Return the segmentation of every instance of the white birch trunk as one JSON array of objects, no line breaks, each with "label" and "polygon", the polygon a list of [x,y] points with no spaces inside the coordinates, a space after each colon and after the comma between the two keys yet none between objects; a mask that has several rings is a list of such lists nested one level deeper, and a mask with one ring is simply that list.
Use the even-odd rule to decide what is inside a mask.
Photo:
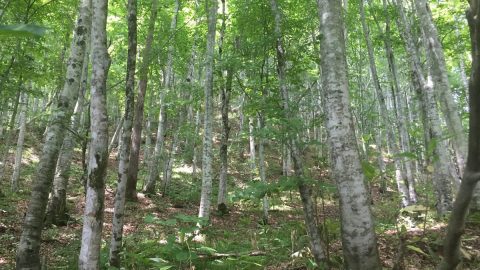
[{"label": "white birch trunk", "polygon": [[27,94],[24,92],[22,92],[21,97],[21,106],[19,118],[19,130],[18,134],[16,151],[15,156],[15,163],[13,169],[13,173],[11,179],[11,188],[12,192],[18,192],[18,182],[20,175],[21,164],[22,160],[23,148],[26,126],[26,114],[28,98]]},{"label": "white birch trunk", "polygon": [[340,197],[342,245],[346,269],[381,269],[378,253],[373,220],[367,191],[365,185],[365,179],[360,162],[360,156],[356,145],[351,112],[349,106],[348,80],[347,73],[343,15],[340,1],[318,0],[320,27],[322,38],[320,42],[322,77],[325,100],[324,104],[326,116],[326,125],[330,148],[332,175],[337,184]]},{"label": "white birch trunk", "polygon": [[100,263],[101,235],[103,227],[104,195],[105,178],[108,164],[108,124],[106,96],[106,82],[108,74],[109,62],[109,58],[107,50],[107,42],[106,27],[108,8],[108,0],[92,0],[92,6],[93,14],[91,38],[92,62],[91,97],[91,105],[90,109],[91,119],[91,135],[89,155],[88,174],[88,180],[85,201],[85,208],[84,212],[80,254],[79,255],[78,268],[82,270],[93,269],[100,269]]},{"label": "white birch trunk", "polygon": [[64,136],[65,131],[73,111],[73,107],[77,98],[81,76],[86,44],[87,29],[90,27],[91,18],[90,11],[90,0],[83,0],[80,5],[79,13],[71,45],[70,55],[68,60],[65,84],[60,94],[48,128],[40,159],[34,179],[31,196],[25,216],[22,233],[17,251],[16,262],[17,269],[40,269],[40,258],[39,253],[44,216],[48,200],[48,194],[51,190],[51,187],[54,176],[55,166]]},{"label": "white birch trunk", "polygon": [[210,211],[212,187],[212,171],[213,141],[213,106],[212,101],[213,97],[214,57],[216,27],[217,7],[218,4],[216,0],[207,0],[206,2],[208,13],[208,27],[207,38],[206,55],[205,68],[206,72],[205,77],[205,84],[204,88],[205,96],[204,129],[202,163],[202,182],[201,197],[198,217],[209,219]]}]

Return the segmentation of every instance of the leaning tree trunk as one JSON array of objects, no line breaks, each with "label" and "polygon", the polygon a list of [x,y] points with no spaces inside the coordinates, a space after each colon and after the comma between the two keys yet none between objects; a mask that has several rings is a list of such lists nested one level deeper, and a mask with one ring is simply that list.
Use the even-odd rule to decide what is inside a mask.
[{"label": "leaning tree trunk", "polygon": [[[314,213],[314,208],[312,198],[311,200],[310,188],[304,181],[304,171],[297,139],[297,131],[287,126],[287,134],[286,134],[293,161],[295,175],[298,180],[298,186],[303,207],[305,222],[310,239],[310,242],[315,260],[319,265],[323,264],[326,259],[326,255],[323,249],[321,240]],[[293,116],[289,106],[289,93],[286,78],[286,57],[285,48],[283,44],[282,23],[282,15],[276,0],[271,0],[270,3],[271,9],[275,19],[274,30],[276,42],[277,68],[278,77],[281,96],[283,113],[288,123],[293,122]]]},{"label": "leaning tree trunk", "polygon": [[[65,226],[67,223],[67,214],[66,195],[72,160],[74,152],[75,142],[77,138],[75,133],[79,130],[81,114],[83,113],[85,96],[87,85],[89,61],[89,54],[87,50],[84,58],[80,91],[74,111],[73,118],[70,126],[70,130],[65,136],[61,150],[57,162],[53,184],[53,189],[47,207],[47,211],[45,221],[47,226],[52,224]],[[89,35],[86,40],[89,41]]]},{"label": "leaning tree trunk", "polygon": [[414,82],[417,86],[421,100],[422,109],[424,112],[424,126],[428,133],[428,140],[435,140],[432,144],[434,147],[433,152],[436,158],[433,162],[434,172],[433,183],[435,187],[437,200],[437,211],[440,216],[444,214],[451,209],[452,196],[451,184],[453,180],[449,170],[450,163],[446,149],[445,143],[442,139],[443,135],[441,129],[441,123],[434,96],[433,83],[430,73],[426,79],[423,75],[417,50],[411,32],[411,28],[403,9],[402,0],[397,0],[397,8],[400,15],[399,24],[406,42],[407,50],[410,60],[410,64],[413,75]]},{"label": "leaning tree trunk", "polygon": [[370,31],[366,22],[363,0],[360,3],[361,22],[363,31],[367,46],[370,69],[376,93],[380,107],[380,115],[383,126],[386,130],[388,147],[393,155],[395,170],[395,176],[397,187],[402,199],[402,207],[406,207],[411,203],[409,195],[409,187],[404,183],[401,160],[398,156],[399,152],[395,134],[393,129],[389,127],[391,124],[389,117],[389,112],[386,105],[385,97],[381,88],[376,66],[373,46],[370,37]]},{"label": "leaning tree trunk", "polygon": [[153,0],[151,10],[148,27],[148,32],[144,49],[142,63],[139,72],[139,80],[137,102],[136,100],[133,125],[132,136],[132,144],[129,159],[129,164],[127,185],[126,194],[126,199],[134,201],[137,199],[136,188],[138,176],[139,158],[141,142],[141,136],[143,123],[144,103],[148,80],[149,67],[152,59],[152,48],[153,38],[158,10],[158,0]]},{"label": "leaning tree trunk", "polygon": [[[405,103],[401,96],[400,88],[398,80],[398,73],[391,42],[391,33],[390,18],[388,12],[386,0],[383,0],[383,9],[385,13],[385,28],[384,41],[385,51],[389,68],[389,77],[388,77],[392,84],[393,97],[396,113],[396,120],[397,118],[401,148],[404,153],[410,153],[410,148],[409,137],[407,128],[408,126],[407,122],[408,112],[405,108]],[[407,158],[403,158],[407,180],[409,193],[409,198],[412,203],[417,203],[417,196],[415,188],[415,180],[413,175],[412,162]]]},{"label": "leaning tree trunk", "polygon": [[163,151],[164,145],[164,137],[166,121],[165,97],[165,93],[163,91],[160,95],[160,108],[155,146],[153,154],[149,164],[149,171],[148,180],[144,190],[145,194],[154,194],[157,180],[159,177],[159,167],[158,169],[159,164],[162,164]]},{"label": "leaning tree trunk", "polygon": [[469,113],[470,111],[468,154],[467,162],[462,182],[455,201],[449,224],[444,246],[444,258],[439,269],[444,270],[456,269],[456,266],[460,263],[461,257],[460,249],[461,241],[461,237],[464,232],[466,216],[468,212],[468,207],[472,198],[474,188],[480,180],[480,88],[480,0],[470,0],[470,8],[467,12],[467,16],[470,32],[472,51],[472,62],[471,75],[469,83]]},{"label": "leaning tree trunk", "polygon": [[133,118],[134,104],[135,71],[136,65],[137,43],[137,0],[129,0],[127,6],[128,42],[127,69],[125,83],[125,105],[123,127],[119,152],[118,179],[117,190],[115,196],[115,205],[112,223],[112,232],[109,255],[109,262],[111,266],[119,268],[121,261],[120,254],[122,246],[124,218],[125,206],[125,196],[129,164],[129,159],[131,144],[131,134]]},{"label": "leaning tree trunk", "polygon": [[177,26],[178,15],[180,6],[180,2],[177,0],[175,2],[174,15],[171,22],[170,29],[170,45],[168,46],[167,59],[167,63],[164,81],[165,81],[165,88],[161,94],[160,92],[160,102],[161,106],[159,116],[157,135],[155,146],[154,155],[150,162],[149,169],[149,175],[147,184],[144,192],[151,194],[155,193],[156,182],[159,177],[159,173],[158,166],[163,162],[159,162],[161,158],[164,154],[163,148],[164,140],[164,128],[166,115],[165,100],[166,93],[172,88],[173,80],[173,63],[174,43],[175,33]]},{"label": "leaning tree trunk", "polygon": [[28,98],[27,94],[24,91],[21,95],[21,109],[19,117],[19,131],[17,141],[17,146],[15,156],[15,162],[12,175],[11,182],[11,188],[13,192],[17,192],[18,188],[18,182],[20,175],[21,164],[22,160],[23,148],[26,126],[26,114]]},{"label": "leaning tree trunk", "polygon": [[214,84],[213,80],[214,76],[214,52],[216,28],[217,6],[218,5],[217,0],[207,0],[206,2],[208,13],[208,26],[206,52],[205,67],[205,83],[204,88],[205,100],[204,125],[203,147],[202,162],[202,180],[201,197],[198,217],[209,220],[212,188],[212,168],[213,146],[213,88]]},{"label": "leaning tree trunk", "polygon": [[458,108],[452,96],[448,78],[448,74],[443,49],[428,5],[426,0],[414,0],[421,27],[423,31],[426,44],[426,54],[429,61],[429,68],[433,82],[436,96],[440,104],[448,127],[451,134],[460,172],[463,172],[465,164],[465,158],[467,150],[467,142],[466,135],[462,126],[462,123],[458,113]]},{"label": "leaning tree trunk", "polygon": [[91,102],[90,112],[91,118],[91,136],[89,154],[88,177],[82,233],[81,246],[78,265],[80,269],[99,269],[100,265],[100,250],[102,241],[101,236],[103,227],[104,195],[105,178],[108,164],[108,124],[106,94],[106,83],[110,61],[107,49],[107,38],[106,27],[108,8],[108,0],[92,0],[92,6],[93,14],[91,39],[92,59]]},{"label": "leaning tree trunk", "polygon": [[322,38],[320,41],[323,88],[325,92],[325,100],[324,104],[326,116],[326,126],[329,140],[332,171],[332,175],[337,184],[340,197],[342,244],[346,269],[381,269],[378,253],[372,214],[369,205],[369,201],[365,184],[365,179],[360,162],[360,156],[356,145],[351,113],[349,107],[348,83],[347,72],[343,14],[340,0],[318,0],[320,24],[320,30]]},{"label": "leaning tree trunk", "polygon": [[22,233],[18,247],[16,261],[16,265],[17,269],[40,269],[40,257],[39,252],[41,240],[41,235],[48,198],[54,176],[55,167],[61,145],[63,141],[65,131],[73,111],[73,106],[77,98],[81,76],[86,44],[86,38],[91,20],[90,0],[83,0],[80,5],[79,14],[71,45],[71,50],[67,68],[65,84],[61,93],[58,98],[57,106],[52,115],[46,136],[40,159],[34,179],[31,196],[25,216]]}]

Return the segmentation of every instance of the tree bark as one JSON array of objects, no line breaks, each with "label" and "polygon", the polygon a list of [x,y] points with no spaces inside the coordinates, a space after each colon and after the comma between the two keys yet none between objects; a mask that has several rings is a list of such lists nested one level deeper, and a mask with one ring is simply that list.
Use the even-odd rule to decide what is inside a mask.
[{"label": "tree bark", "polygon": [[474,190],[475,185],[477,185],[480,179],[480,83],[480,0],[470,0],[470,8],[467,12],[467,17],[470,33],[472,52],[472,62],[471,75],[469,83],[469,120],[468,155],[466,167],[462,182],[459,189],[450,218],[444,245],[444,258],[439,269],[444,270],[456,269],[461,260],[460,252],[461,238],[465,228],[465,221],[469,206]]},{"label": "tree bark", "polygon": [[91,42],[92,54],[91,104],[90,110],[91,120],[91,136],[89,154],[88,177],[82,233],[81,246],[78,265],[80,269],[99,269],[100,263],[101,236],[103,227],[104,197],[105,178],[108,164],[108,122],[106,96],[106,83],[110,61],[107,49],[107,38],[106,27],[108,8],[108,0],[92,0],[92,7],[93,13]]},{"label": "tree bark", "polygon": [[[297,139],[297,131],[287,126],[287,139],[291,153],[293,162],[295,175],[298,180],[298,186],[303,207],[305,223],[310,237],[310,242],[314,258],[317,264],[322,265],[326,260],[326,255],[322,245],[314,213],[313,200],[312,202],[310,189],[311,188],[304,183],[304,171]],[[293,116],[289,106],[289,93],[286,79],[286,52],[283,44],[282,23],[282,15],[276,0],[271,0],[270,3],[271,9],[274,16],[274,31],[276,44],[277,70],[284,117],[286,118],[287,122],[293,122]]]},{"label": "tree bark", "polygon": [[[57,162],[53,184],[53,189],[47,207],[45,222],[47,226],[54,224],[58,226],[65,226],[67,223],[67,218],[66,197],[68,182],[70,174],[70,169],[77,138],[75,132],[79,131],[80,119],[83,112],[85,96],[87,85],[89,61],[88,44],[87,46],[87,51],[85,54],[82,70],[82,79],[80,85],[80,92],[75,107],[70,126],[70,129],[65,136],[61,150]],[[86,41],[90,41],[89,36],[88,35]]]},{"label": "tree bark", "polygon": [[12,192],[18,192],[18,182],[20,175],[21,164],[22,160],[23,148],[26,126],[26,114],[28,98],[27,94],[24,91],[21,95],[21,106],[19,118],[19,129],[17,141],[17,146],[15,156],[15,162],[12,175],[11,182],[11,188]]},{"label": "tree bark", "polygon": [[212,167],[213,145],[213,97],[213,88],[214,84],[213,80],[214,76],[214,52],[216,28],[217,6],[218,4],[216,0],[207,0],[206,3],[208,15],[208,26],[206,52],[205,69],[205,81],[204,90],[205,100],[204,125],[203,147],[202,162],[202,180],[201,197],[198,217],[202,218],[209,219],[210,211],[212,187]]},{"label": "tree bark", "polygon": [[459,171],[462,172],[465,166],[465,158],[467,150],[467,141],[466,134],[462,126],[457,105],[453,99],[449,83],[447,69],[443,50],[435,24],[434,24],[430,9],[426,0],[418,0],[414,1],[421,27],[423,31],[426,44],[426,54],[429,61],[429,68],[432,79],[436,97],[440,104],[449,130],[451,134],[457,160]]},{"label": "tree bark", "polygon": [[324,104],[326,116],[326,125],[330,148],[332,175],[337,184],[340,197],[342,244],[346,269],[381,269],[378,253],[372,213],[369,207],[369,201],[365,184],[365,179],[360,162],[360,156],[356,145],[351,112],[349,106],[348,82],[347,73],[343,14],[340,0],[318,0],[321,38],[320,43],[323,88],[325,92],[325,100]]},{"label": "tree bark", "polygon": [[86,44],[86,38],[91,21],[90,8],[91,0],[83,0],[80,5],[79,13],[71,45],[70,55],[67,66],[66,80],[63,89],[58,98],[56,109],[53,113],[47,132],[39,163],[34,177],[35,181],[32,188],[31,196],[25,216],[22,233],[17,251],[16,264],[16,269],[40,269],[40,257],[39,252],[45,211],[47,206],[48,198],[54,176],[55,167],[61,145],[64,137],[64,133],[73,112],[73,107],[78,95]]},{"label": "tree bark", "polygon": [[371,75],[372,75],[373,82],[380,107],[380,116],[383,126],[386,130],[388,147],[393,155],[395,170],[395,177],[398,190],[402,198],[402,207],[407,207],[410,203],[409,190],[403,178],[402,166],[400,158],[398,157],[399,151],[395,134],[393,129],[389,127],[391,123],[388,110],[386,104],[385,97],[382,90],[378,76],[376,66],[373,46],[370,37],[369,29],[366,23],[364,6],[363,1],[360,1],[360,6],[361,22],[364,35],[366,42]]},{"label": "tree bark", "polygon": [[143,123],[144,103],[148,80],[148,74],[149,68],[152,58],[151,53],[156,20],[158,11],[158,0],[153,0],[151,10],[148,27],[148,32],[145,45],[143,52],[143,57],[139,72],[138,95],[135,107],[132,136],[132,144],[129,158],[128,181],[127,179],[126,198],[128,200],[135,201],[137,198],[136,185],[137,185],[139,161],[139,157],[141,142],[141,138]]},{"label": "tree bark", "polygon": [[426,144],[428,147],[429,143],[433,148],[433,153],[436,158],[433,161],[433,169],[434,174],[433,181],[435,187],[437,198],[437,211],[439,215],[444,215],[446,211],[451,210],[452,196],[451,184],[453,180],[449,170],[450,164],[445,144],[443,140],[443,135],[441,129],[441,123],[434,96],[432,76],[424,77],[420,63],[420,59],[411,33],[411,27],[405,15],[403,8],[402,0],[397,0],[397,6],[400,16],[398,23],[402,32],[404,38],[406,42],[407,50],[410,60],[410,64],[413,75],[414,84],[417,85],[416,89],[421,99],[421,105],[424,112],[424,127],[427,133],[427,139],[431,142]]},{"label": "tree bark", "polygon": [[135,68],[136,70],[137,38],[137,0],[129,0],[127,6],[128,40],[127,66],[125,82],[125,103],[123,127],[119,152],[118,177],[117,188],[115,196],[115,205],[112,223],[112,232],[109,255],[109,262],[111,266],[120,268],[121,262],[121,258],[120,253],[122,249],[123,230],[125,206],[125,197],[128,174],[130,150],[131,148],[131,136],[134,108]]}]

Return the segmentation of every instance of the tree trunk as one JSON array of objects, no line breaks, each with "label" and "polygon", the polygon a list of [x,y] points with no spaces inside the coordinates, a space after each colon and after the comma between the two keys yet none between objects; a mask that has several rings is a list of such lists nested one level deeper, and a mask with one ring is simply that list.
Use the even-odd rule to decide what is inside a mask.
[{"label": "tree trunk", "polygon": [[372,213],[369,207],[370,202],[365,185],[365,180],[360,162],[360,157],[356,145],[351,112],[349,106],[349,101],[344,30],[343,13],[340,0],[318,0],[320,24],[320,30],[322,37],[320,41],[323,88],[325,92],[325,100],[324,104],[326,116],[326,126],[329,140],[332,171],[332,175],[337,184],[340,197],[342,244],[345,262],[345,268],[352,269],[381,269],[378,253]]},{"label": "tree trunk", "polygon": [[89,154],[88,177],[83,224],[81,246],[78,265],[80,269],[99,269],[100,263],[101,236],[103,227],[104,197],[105,176],[107,171],[108,159],[108,124],[106,94],[106,83],[110,61],[107,49],[107,40],[106,27],[108,8],[108,0],[92,0],[93,14],[91,41],[92,55],[91,103],[90,111],[91,119],[91,140]]},{"label": "tree trunk", "polygon": [[123,126],[124,126],[124,117],[121,117],[116,128],[108,146],[108,150],[109,156],[115,146],[116,147],[120,147],[119,143],[119,137],[123,137],[119,134],[121,134]]},{"label": "tree trunk", "polygon": [[443,49],[428,5],[426,0],[416,0],[414,2],[426,44],[426,54],[429,61],[429,68],[432,79],[436,97],[440,104],[449,130],[451,134],[457,160],[459,171],[462,172],[465,166],[465,158],[467,150],[467,140],[465,132],[462,126],[462,123],[458,113],[458,108],[453,98],[449,84],[448,75]]},{"label": "tree trunk", "polygon": [[202,180],[201,197],[198,217],[202,218],[209,219],[210,211],[212,187],[212,171],[213,141],[213,93],[213,88],[214,84],[213,80],[214,76],[214,52],[216,28],[217,6],[218,4],[216,0],[207,0],[206,2],[208,17],[208,26],[206,52],[205,71],[206,69],[204,90],[205,98],[204,127],[203,145],[202,164]]},{"label": "tree trunk", "polygon": [[158,11],[158,0],[153,0],[151,10],[148,27],[148,32],[145,45],[143,52],[143,57],[139,72],[139,78],[137,102],[136,101],[135,108],[132,135],[132,144],[129,158],[128,181],[127,179],[126,200],[136,201],[137,197],[136,188],[138,176],[139,158],[143,119],[145,94],[147,88],[149,67],[152,59],[151,53],[156,20]]},{"label": "tree trunk", "polygon": [[[317,264],[322,265],[326,259],[326,255],[323,249],[314,213],[313,203],[311,197],[310,187],[304,183],[304,176],[303,165],[300,152],[298,148],[297,131],[287,126],[287,138],[293,161],[295,175],[298,180],[298,186],[302,202],[306,227],[310,237],[310,241],[314,258]],[[274,16],[274,31],[276,42],[277,70],[280,90],[282,101],[282,107],[284,116],[289,124],[293,121],[293,116],[289,106],[289,95],[286,78],[286,52],[283,44],[282,23],[282,15],[276,0],[271,0],[270,3],[272,12]]]},{"label": "tree trunk", "polygon": [[[61,150],[57,162],[53,184],[53,188],[47,208],[45,223],[48,226],[52,224],[59,226],[65,226],[67,222],[66,195],[72,160],[77,138],[75,132],[79,131],[80,119],[83,112],[85,96],[87,85],[89,61],[88,44],[87,47],[87,51],[84,58],[80,91],[72,118],[70,129],[65,136]],[[87,36],[87,42],[90,41],[89,36]]]},{"label": "tree trunk", "polygon": [[395,134],[394,129],[390,128],[391,122],[389,116],[389,112],[386,105],[385,97],[381,88],[377,72],[372,43],[370,37],[369,29],[366,23],[364,7],[363,1],[360,1],[360,6],[361,22],[363,31],[367,46],[370,69],[376,93],[380,107],[380,115],[383,126],[386,130],[388,147],[390,149],[393,156],[395,169],[395,176],[397,187],[402,199],[402,207],[406,207],[410,204],[409,191],[407,186],[403,178],[402,166],[400,158],[398,157],[399,151]]},{"label": "tree trunk", "polygon": [[[221,92],[221,108],[222,128],[222,132],[220,146],[220,153],[219,153],[221,165],[220,166],[220,175],[217,202],[217,210],[225,209],[227,198],[228,167],[228,146],[230,129],[229,122],[230,100],[230,93],[232,88],[233,74],[233,70],[230,65],[227,70],[227,74],[226,81],[223,80],[223,70],[221,70],[219,75],[222,79]],[[223,61],[222,56],[227,17],[225,0],[222,0],[222,23],[220,35],[219,54],[220,61]]]},{"label": "tree trunk", "polygon": [[468,212],[468,207],[473,194],[475,185],[479,182],[480,178],[480,76],[480,0],[472,0],[470,3],[470,8],[467,12],[467,16],[470,32],[472,52],[472,62],[471,75],[469,83],[469,110],[470,114],[469,128],[468,157],[465,171],[461,185],[455,201],[452,214],[451,214],[444,246],[444,258],[439,269],[444,270],[456,269],[456,266],[460,263],[461,257],[460,253],[461,237],[464,232],[466,216]]},{"label": "tree trunk", "polygon": [[16,265],[17,269],[40,269],[40,257],[39,252],[45,211],[47,206],[48,198],[54,176],[55,167],[61,145],[63,141],[65,131],[73,111],[73,106],[77,98],[81,76],[86,45],[86,38],[91,21],[90,8],[91,0],[82,0],[80,7],[79,14],[71,45],[70,55],[68,63],[65,83],[62,91],[58,98],[58,102],[51,119],[46,136],[40,159],[34,179],[31,196],[25,216],[22,233],[18,247],[16,259]]},{"label": "tree trunk", "polygon": [[11,182],[11,186],[12,192],[18,192],[18,182],[20,175],[21,164],[23,151],[23,147],[25,135],[26,125],[26,114],[28,98],[27,94],[24,91],[21,95],[21,106],[19,118],[19,129],[17,141],[17,146],[15,156],[15,162],[12,175]]},{"label": "tree trunk", "polygon": [[[258,145],[259,167],[259,173],[260,179],[264,184],[268,184],[268,182],[266,177],[266,173],[265,150],[265,140],[262,136],[258,140]],[[268,198],[266,193],[262,199],[263,218],[263,222],[264,224],[268,224],[269,218],[269,203]],[[265,121],[263,115],[260,114],[258,117],[258,126],[259,130],[263,130],[265,127]]]},{"label": "tree trunk", "polygon": [[[434,173],[433,182],[436,190],[437,200],[437,211],[439,215],[443,215],[447,211],[451,209],[451,184],[453,180],[449,170],[450,166],[447,152],[441,129],[441,122],[438,113],[433,90],[433,81],[430,75],[426,78],[424,77],[421,69],[420,60],[411,32],[411,28],[409,23],[406,18],[403,8],[402,0],[397,0],[397,7],[400,15],[399,24],[406,42],[407,50],[410,60],[411,69],[413,74],[414,84],[419,85],[416,87],[421,99],[422,110],[424,111],[424,129],[428,131],[427,138],[432,143],[425,144],[434,146],[433,153],[436,158],[433,161]],[[427,61],[431,60],[427,57]]]},{"label": "tree trunk", "polygon": [[125,105],[123,127],[119,152],[118,176],[117,189],[115,196],[115,205],[112,223],[112,232],[109,255],[109,262],[111,266],[120,268],[121,260],[120,253],[122,249],[123,230],[125,206],[125,197],[128,174],[130,149],[131,147],[131,136],[134,108],[134,97],[135,77],[137,46],[137,0],[129,0],[127,6],[128,40],[128,45],[127,66],[125,82]]}]

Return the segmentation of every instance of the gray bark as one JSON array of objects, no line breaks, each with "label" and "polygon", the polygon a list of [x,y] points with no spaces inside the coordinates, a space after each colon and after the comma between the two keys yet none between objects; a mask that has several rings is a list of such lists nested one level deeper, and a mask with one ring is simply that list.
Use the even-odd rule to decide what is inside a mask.
[{"label": "gray bark", "polygon": [[[434,96],[433,83],[430,73],[426,79],[423,75],[417,50],[411,32],[411,28],[403,9],[402,0],[397,0],[397,7],[400,14],[399,23],[404,38],[406,42],[407,50],[410,60],[410,64],[413,75],[414,82],[421,98],[422,109],[424,112],[424,127],[428,134],[428,140],[433,140],[432,146],[434,146],[433,153],[435,158],[433,160],[434,173],[433,182],[435,187],[437,198],[437,210],[438,214],[443,215],[447,211],[451,209],[452,198],[451,184],[453,180],[449,170],[450,166],[448,156],[446,152],[447,148],[443,139],[443,135],[441,129],[441,123]],[[427,58],[428,62],[431,59]]]},{"label": "gray bark", "polygon": [[11,188],[12,192],[18,192],[18,182],[20,175],[21,164],[22,160],[23,148],[26,126],[26,114],[28,98],[27,94],[24,91],[21,95],[21,106],[19,118],[19,129],[15,157],[15,162],[11,179]]},{"label": "gray bark", "polygon": [[349,106],[348,82],[346,60],[343,13],[340,0],[318,0],[320,24],[320,30],[322,37],[320,41],[322,77],[325,100],[324,104],[326,116],[326,126],[330,149],[332,177],[337,183],[340,199],[342,243],[345,265],[346,269],[381,269],[378,253],[374,225],[365,183],[365,179],[360,162],[360,157],[355,140],[352,117]]},{"label": "gray bark", "polygon": [[212,188],[212,167],[213,145],[213,106],[212,101],[213,97],[214,59],[215,36],[216,32],[217,2],[216,0],[207,0],[206,3],[208,14],[208,26],[206,51],[205,68],[205,83],[204,88],[205,100],[204,125],[203,147],[202,162],[202,180],[201,197],[199,211],[199,217],[209,220]]},{"label": "gray bark", "polygon": [[125,194],[128,175],[130,148],[131,148],[131,136],[134,108],[134,97],[135,77],[137,46],[137,0],[129,0],[127,6],[128,40],[128,49],[126,74],[125,83],[125,104],[122,133],[119,152],[118,177],[117,188],[114,205],[114,213],[112,223],[112,232],[109,255],[109,262],[111,266],[119,268],[121,264],[121,258],[120,253],[122,249],[123,230],[125,206]]},{"label": "gray bark", "polygon": [[158,11],[158,0],[153,0],[152,3],[150,16],[148,26],[148,32],[142,57],[143,57],[139,72],[138,95],[136,100],[132,134],[132,144],[129,159],[129,168],[126,193],[127,200],[135,201],[137,198],[136,191],[137,179],[138,175],[139,157],[141,142],[141,138],[143,123],[144,105],[145,95],[147,87],[149,67],[152,60],[152,49],[153,37],[155,29],[155,23]]},{"label": "gray bark", "polygon": [[383,126],[386,130],[388,147],[390,149],[393,156],[395,169],[395,176],[397,187],[402,199],[402,207],[410,205],[409,190],[403,178],[401,159],[398,157],[399,151],[394,129],[390,128],[391,120],[390,122],[389,112],[386,103],[385,97],[378,77],[374,55],[373,46],[370,37],[370,31],[366,23],[363,0],[360,3],[361,22],[364,35],[367,45],[367,49],[370,68],[370,72],[372,76],[373,82],[380,107],[380,116]]},{"label": "gray bark", "polygon": [[108,159],[108,124],[106,94],[106,83],[110,61],[107,49],[107,37],[106,28],[108,8],[108,0],[92,0],[92,6],[93,14],[91,38],[92,62],[91,97],[91,105],[90,109],[91,121],[91,136],[89,153],[88,176],[83,223],[80,254],[79,253],[78,269],[100,269],[100,252],[102,239],[101,238],[103,226],[105,176],[107,171]]},{"label": "gray bark", "polygon": [[[287,127],[287,138],[293,161],[295,175],[298,180],[298,186],[303,207],[305,223],[310,240],[313,255],[315,260],[319,265],[323,264],[326,259],[326,255],[320,237],[314,213],[313,200],[312,202],[310,189],[311,188],[304,183],[304,171],[297,139],[297,131]],[[288,122],[292,122],[293,116],[289,106],[289,91],[286,79],[286,55],[285,48],[283,44],[282,23],[282,17],[280,9],[276,0],[271,0],[270,3],[271,9],[274,16],[274,31],[276,44],[277,68],[278,77],[282,103],[282,107],[284,116]]]},{"label": "gray bark", "polygon": [[90,27],[91,18],[90,11],[90,0],[83,0],[80,5],[79,15],[77,21],[71,45],[70,55],[68,60],[65,84],[62,91],[58,97],[58,101],[50,122],[45,139],[40,159],[34,179],[31,196],[25,216],[22,233],[17,251],[16,264],[16,269],[40,269],[40,259],[39,252],[45,211],[47,206],[48,198],[54,176],[55,167],[61,145],[63,141],[65,131],[73,111],[73,107],[78,95],[86,44],[87,29]]}]

